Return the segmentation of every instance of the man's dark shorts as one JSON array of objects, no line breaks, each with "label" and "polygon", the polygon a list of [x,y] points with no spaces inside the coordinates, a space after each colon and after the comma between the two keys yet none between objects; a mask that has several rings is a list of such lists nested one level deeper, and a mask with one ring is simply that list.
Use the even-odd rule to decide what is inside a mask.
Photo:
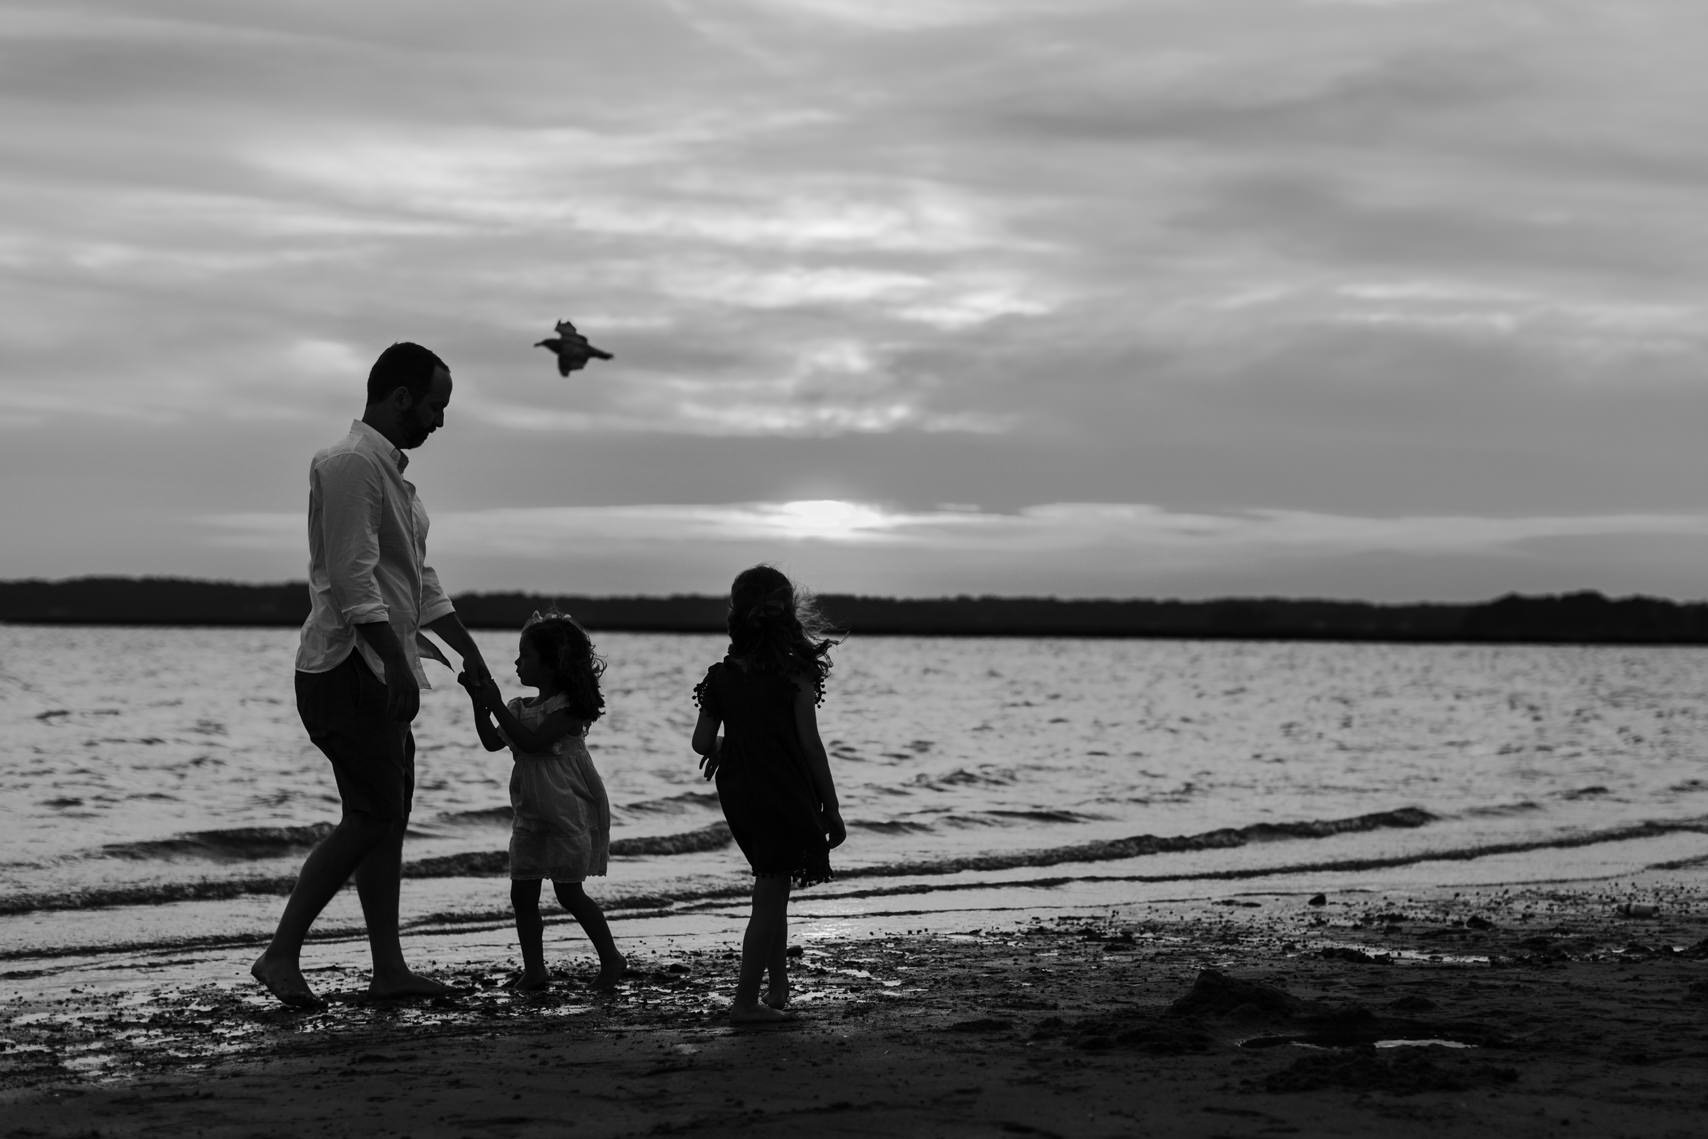
[{"label": "man's dark shorts", "polygon": [[331,761],[344,810],[380,819],[408,821],[414,785],[414,741],[408,724],[393,721],[386,713],[386,687],[354,650],[342,663],[326,673],[295,672],[297,709],[310,738]]}]

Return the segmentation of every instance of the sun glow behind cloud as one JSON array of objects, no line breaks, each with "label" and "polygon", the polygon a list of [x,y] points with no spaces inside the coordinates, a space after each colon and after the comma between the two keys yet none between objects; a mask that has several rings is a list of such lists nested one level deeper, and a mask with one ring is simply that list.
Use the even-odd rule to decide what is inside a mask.
[{"label": "sun glow behind cloud", "polygon": [[[521,588],[577,581],[579,561],[621,554],[681,567],[654,578],[676,592],[716,592],[719,575],[707,569],[761,561],[794,561],[832,576],[840,559],[859,558],[863,572],[900,573],[911,552],[930,550],[949,558],[994,567],[1007,592],[1024,592],[1025,577],[1045,568],[1098,560],[1126,566],[1108,581],[1126,580],[1140,593],[1147,584],[1188,581],[1200,574],[1212,592],[1230,568],[1268,560],[1330,557],[1525,558],[1551,542],[1656,536],[1699,543],[1708,531],[1708,513],[1506,519],[1487,517],[1359,517],[1300,511],[1189,513],[1142,504],[1056,502],[1003,513],[956,505],[912,511],[853,501],[821,499],[708,505],[508,508],[442,515],[434,521],[433,544],[441,559],[506,559],[535,568],[519,574]],[[301,516],[284,513],[207,516],[197,520],[208,546],[293,552],[301,544]],[[850,585],[831,576],[822,588],[854,591]],[[695,549],[701,556],[682,562],[682,549]]]},{"label": "sun glow behind cloud", "polygon": [[866,505],[835,500],[807,500],[784,503],[767,512],[774,518],[782,537],[789,539],[813,539],[833,541],[870,540],[881,536],[889,526],[889,520],[882,511]]}]

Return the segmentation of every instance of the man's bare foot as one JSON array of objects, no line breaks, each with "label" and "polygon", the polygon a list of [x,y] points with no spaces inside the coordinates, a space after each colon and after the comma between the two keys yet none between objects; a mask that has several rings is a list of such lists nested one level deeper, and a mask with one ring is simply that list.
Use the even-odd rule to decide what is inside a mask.
[{"label": "man's bare foot", "polygon": [[289,963],[270,962],[264,954],[253,963],[250,971],[252,976],[286,1007],[304,1009],[323,1007],[324,1003],[308,986],[297,966]]},{"label": "man's bare foot", "polygon": [[732,1004],[730,1010],[730,1020],[732,1024],[745,1027],[779,1027],[800,1022],[798,1015],[791,1011],[780,1010],[760,1001],[750,1006]]},{"label": "man's bare foot", "polygon": [[551,979],[549,973],[544,971],[536,973],[525,971],[514,976],[506,982],[504,987],[519,992],[536,992],[548,990],[551,986]]},{"label": "man's bare foot", "polygon": [[767,993],[762,999],[764,1004],[774,1009],[781,1010],[786,1009],[788,1005],[788,993],[772,991]]},{"label": "man's bare foot", "polygon": [[593,981],[594,986],[600,988],[613,988],[628,973],[626,958],[619,955],[614,960],[603,963],[600,971]]},{"label": "man's bare foot", "polygon": [[438,981],[412,972],[383,979],[376,977],[370,982],[368,992],[369,998],[385,1000],[397,1000],[435,997],[449,995],[457,990]]}]

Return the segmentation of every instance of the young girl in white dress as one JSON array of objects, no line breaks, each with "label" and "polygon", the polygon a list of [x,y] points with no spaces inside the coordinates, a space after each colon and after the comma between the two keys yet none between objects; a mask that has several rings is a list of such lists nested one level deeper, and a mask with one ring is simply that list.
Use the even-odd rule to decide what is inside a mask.
[{"label": "young girl in white dress", "polygon": [[598,953],[601,967],[594,984],[610,987],[625,973],[626,959],[618,951],[602,910],[582,889],[586,877],[606,875],[610,838],[610,811],[605,789],[586,747],[584,736],[605,705],[598,685],[604,666],[585,630],[565,613],[534,614],[522,629],[515,671],[522,684],[537,689],[536,697],[504,700],[494,680],[478,683],[463,674],[458,677],[470,694],[479,737],[489,752],[510,747],[514,760],[510,789],[514,820],[509,851],[512,902],[524,968],[513,987],[531,991],[550,987],[543,949],[543,921],[539,906],[542,880],[551,878],[557,898],[581,926]]}]

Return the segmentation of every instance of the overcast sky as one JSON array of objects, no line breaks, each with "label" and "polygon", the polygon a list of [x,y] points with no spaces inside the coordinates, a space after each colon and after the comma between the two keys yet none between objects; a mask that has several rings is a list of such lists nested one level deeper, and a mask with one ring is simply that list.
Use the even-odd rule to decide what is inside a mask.
[{"label": "overcast sky", "polygon": [[[1452,601],[1585,589],[1697,599],[1708,594],[1708,130],[1708,5],[1661,0],[616,0],[598,3],[404,0],[0,0],[0,578],[156,573],[270,583],[305,577],[306,461],[359,417],[367,366],[394,339],[438,350],[456,379],[446,424],[408,468],[432,515],[431,556],[452,592],[717,593],[746,564],[771,560],[821,592],[1169,597],[1265,595]],[[616,358],[562,380],[537,341],[566,316]]]}]

